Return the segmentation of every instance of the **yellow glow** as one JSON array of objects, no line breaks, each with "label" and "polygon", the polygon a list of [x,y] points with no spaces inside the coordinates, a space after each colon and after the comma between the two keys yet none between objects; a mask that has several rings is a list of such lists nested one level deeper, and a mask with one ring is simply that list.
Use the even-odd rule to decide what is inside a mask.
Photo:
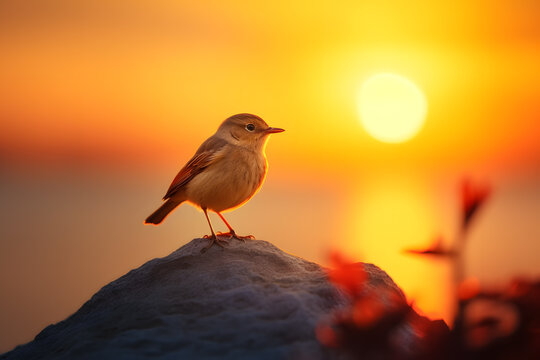
[{"label": "yellow glow", "polygon": [[428,181],[417,175],[391,172],[378,174],[374,176],[365,175],[362,186],[351,196],[353,205],[348,211],[350,215],[348,232],[350,236],[345,239],[343,246],[350,255],[365,262],[373,263],[385,270],[404,291],[410,302],[414,302],[423,313],[435,318],[442,318],[451,323],[452,318],[452,297],[450,285],[446,280],[450,278],[449,268],[446,262],[407,255],[402,251],[408,248],[424,248],[430,245],[434,235],[440,230],[437,225],[438,208],[432,194],[427,188]]},{"label": "yellow glow", "polygon": [[399,143],[410,139],[418,133],[424,122],[427,110],[426,98],[417,86],[409,80],[399,75],[383,73],[372,76],[362,86],[359,97],[359,108],[362,124],[369,134],[380,141],[392,143]]},{"label": "yellow glow", "polygon": [[[329,5],[325,1],[271,2],[238,1],[118,0],[41,1],[30,7],[25,1],[0,0],[0,120],[0,165],[1,181],[5,194],[0,256],[0,293],[18,296],[1,296],[0,353],[33,338],[43,325],[63,319],[95,290],[117,275],[153,257],[161,256],[209,230],[203,216],[187,206],[181,206],[167,223],[153,230],[139,224],[156,205],[172,177],[228,115],[248,111],[287,131],[268,142],[269,176],[259,195],[226,217],[240,233],[251,233],[291,253],[316,262],[327,261],[327,250],[335,246],[355,261],[369,261],[387,271],[424,312],[452,320],[453,292],[448,262],[402,254],[403,248],[425,249],[438,234],[451,244],[460,218],[455,186],[464,174],[493,183],[496,193],[475,223],[467,243],[466,274],[494,284],[519,274],[536,278],[540,272],[540,263],[533,257],[540,252],[540,228],[537,223],[539,187],[540,125],[540,29],[538,1],[345,1]],[[429,101],[429,120],[413,140],[394,147],[373,139],[360,123],[359,91],[368,78],[382,72],[400,73],[418,85]],[[18,200],[33,196],[32,213],[47,215],[53,209],[56,217],[25,216]],[[83,211],[61,212],[73,206],[72,194],[84,187]],[[17,271],[24,260],[30,261],[41,274],[39,281],[27,271]],[[46,192],[30,192],[36,178],[54,185]],[[66,283],[72,284],[59,304],[55,296]],[[103,264],[98,271],[87,272],[98,257]],[[96,227],[85,219],[88,213],[103,225]],[[127,250],[125,239],[137,244]],[[36,291],[43,297],[36,307]],[[216,226],[225,229],[217,217]]]}]

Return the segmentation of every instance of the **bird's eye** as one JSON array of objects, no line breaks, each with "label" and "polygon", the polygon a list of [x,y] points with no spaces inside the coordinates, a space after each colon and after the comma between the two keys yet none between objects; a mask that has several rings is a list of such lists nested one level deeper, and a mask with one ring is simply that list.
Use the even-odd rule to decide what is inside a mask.
[{"label": "bird's eye", "polygon": [[255,127],[255,125],[250,123],[246,125],[245,128],[247,130],[251,132],[254,131]]}]

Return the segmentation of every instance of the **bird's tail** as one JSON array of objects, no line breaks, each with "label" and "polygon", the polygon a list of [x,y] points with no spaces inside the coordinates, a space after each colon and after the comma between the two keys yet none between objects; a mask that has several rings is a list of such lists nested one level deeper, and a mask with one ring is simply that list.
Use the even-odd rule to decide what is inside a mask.
[{"label": "bird's tail", "polygon": [[157,225],[161,223],[169,213],[182,203],[183,201],[174,200],[169,198],[162,206],[155,211],[145,220],[145,224],[153,224]]}]

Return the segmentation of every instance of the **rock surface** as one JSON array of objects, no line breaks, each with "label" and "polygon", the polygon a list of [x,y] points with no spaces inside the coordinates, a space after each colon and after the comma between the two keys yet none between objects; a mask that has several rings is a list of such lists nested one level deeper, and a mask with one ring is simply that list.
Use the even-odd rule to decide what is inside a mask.
[{"label": "rock surface", "polygon": [[[165,257],[152,260],[105,286],[69,318],[46,328],[31,342],[2,355],[0,359],[253,359],[324,359],[336,356],[319,344],[315,336],[315,325],[333,310],[347,304],[347,298],[327,281],[326,273],[320,266],[284,252],[265,241],[230,241],[230,246],[224,249],[215,246],[202,255],[200,251],[207,243],[207,239],[196,239]],[[365,268],[369,276],[368,285],[383,285],[401,297],[405,296],[387,274],[375,266],[366,264]]]}]

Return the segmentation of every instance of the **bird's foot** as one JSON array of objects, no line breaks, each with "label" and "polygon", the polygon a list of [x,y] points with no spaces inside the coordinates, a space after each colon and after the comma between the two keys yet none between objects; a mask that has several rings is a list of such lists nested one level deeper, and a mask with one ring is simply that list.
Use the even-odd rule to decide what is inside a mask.
[{"label": "bird's foot", "polygon": [[218,238],[216,235],[206,235],[202,238],[209,239],[210,239],[210,243],[209,241],[208,245],[201,249],[201,253],[204,253],[215,244],[223,248],[227,245],[229,245],[228,241],[223,239]]},{"label": "bird's foot", "polygon": [[243,236],[237,235],[233,230],[225,233],[219,232],[218,232],[217,236],[225,237],[229,239],[233,238],[241,241],[245,242],[246,238],[248,240],[255,240],[255,237],[252,235]]}]

